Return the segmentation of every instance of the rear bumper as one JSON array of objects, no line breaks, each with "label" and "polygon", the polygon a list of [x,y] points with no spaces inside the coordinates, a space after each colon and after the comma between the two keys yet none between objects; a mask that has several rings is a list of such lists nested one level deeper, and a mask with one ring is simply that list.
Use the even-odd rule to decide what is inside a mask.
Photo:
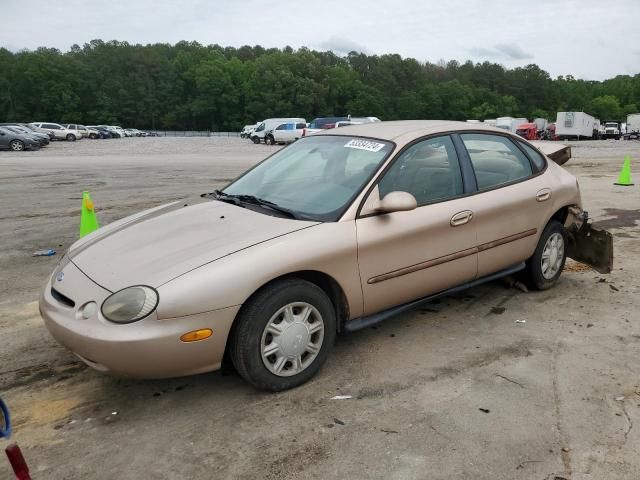
[{"label": "rear bumper", "polygon": [[[80,309],[89,302],[94,301],[99,306],[111,293],[91,281],[71,263],[64,266],[64,280],[59,283],[51,278],[47,283],[40,297],[39,308],[46,327],[54,338],[94,369],[119,376],[138,378],[159,378],[183,376],[217,370],[221,364],[230,327],[240,307],[233,307],[182,317],[158,320],[155,313],[140,321],[124,325],[115,324],[104,319],[99,311],[87,320],[81,316]],[[180,338],[184,333],[203,328],[213,329],[213,335],[207,339],[189,343],[182,342]],[[75,302],[74,307],[62,303],[52,296],[52,280],[57,291]]]}]

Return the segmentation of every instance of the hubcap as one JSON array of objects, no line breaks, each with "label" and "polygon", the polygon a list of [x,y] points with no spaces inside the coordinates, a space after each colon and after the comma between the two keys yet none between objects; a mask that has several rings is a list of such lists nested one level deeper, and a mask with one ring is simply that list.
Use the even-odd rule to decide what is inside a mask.
[{"label": "hubcap", "polygon": [[23,148],[22,144],[19,142],[14,142],[12,146],[12,149],[15,151],[21,151]]},{"label": "hubcap", "polygon": [[321,349],[324,335],[324,325],[322,317],[316,308],[306,302],[295,302],[287,305],[278,310],[270,319],[263,332],[261,342],[261,356],[264,364],[270,372],[278,376],[291,376],[302,372],[314,361]]},{"label": "hubcap", "polygon": [[543,277],[547,279],[551,279],[557,274],[561,267],[564,259],[564,240],[561,234],[557,233],[553,233],[547,240],[544,247],[541,259],[541,269]]}]

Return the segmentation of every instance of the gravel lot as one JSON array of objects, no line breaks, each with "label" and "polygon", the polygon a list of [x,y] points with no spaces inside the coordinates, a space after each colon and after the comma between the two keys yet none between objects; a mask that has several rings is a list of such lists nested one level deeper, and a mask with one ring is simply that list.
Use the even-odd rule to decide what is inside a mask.
[{"label": "gravel lot", "polygon": [[[329,479],[636,479],[640,478],[640,266],[640,188],[613,186],[625,153],[640,162],[640,143],[619,141],[579,142],[566,168],[579,177],[586,210],[615,234],[616,264],[613,274],[605,276],[570,262],[556,289],[525,294],[497,281],[393,318],[376,328],[340,336],[332,357],[314,381],[293,391],[266,395],[247,386],[233,371],[162,381],[132,381],[108,377],[89,369],[53,341],[41,322],[37,307],[38,292],[60,256],[33,258],[33,251],[52,247],[61,253],[77,238],[81,191],[90,190],[103,225],[152,205],[218,188],[276,149],[234,138],[135,138],[71,143],[57,142],[38,152],[0,153],[0,395],[12,407],[16,439],[22,447],[35,479],[154,478]],[[0,459],[0,479],[10,478],[8,464]],[[352,395],[349,400],[330,400],[335,395]]]}]

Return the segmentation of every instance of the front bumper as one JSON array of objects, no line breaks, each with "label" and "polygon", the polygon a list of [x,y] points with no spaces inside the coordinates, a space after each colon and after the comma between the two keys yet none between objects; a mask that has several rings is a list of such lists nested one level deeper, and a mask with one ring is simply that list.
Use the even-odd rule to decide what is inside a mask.
[{"label": "front bumper", "polygon": [[[189,316],[158,320],[155,313],[140,321],[122,325],[110,322],[103,317],[99,310],[90,318],[84,319],[80,310],[89,302],[95,302],[98,308],[111,293],[93,282],[78,269],[73,263],[69,262],[54,273],[47,283],[41,295],[39,305],[41,315],[47,328],[55,339],[70,350],[91,367],[114,375],[138,378],[161,378],[182,376],[212,371],[220,368],[230,327],[240,307],[236,306]],[[203,328],[213,329],[213,335],[207,339],[189,343],[182,342],[180,338],[184,333]],[[56,276],[61,270],[64,275],[63,281],[57,281]],[[51,286],[57,291],[55,299]]]},{"label": "front bumper", "polygon": [[600,273],[606,274],[611,272],[613,268],[613,237],[611,233],[606,230],[596,226],[592,225],[589,221],[588,213],[584,211],[577,206],[570,206],[565,226],[567,229],[568,237],[567,256],[579,262],[586,264],[590,266]]}]

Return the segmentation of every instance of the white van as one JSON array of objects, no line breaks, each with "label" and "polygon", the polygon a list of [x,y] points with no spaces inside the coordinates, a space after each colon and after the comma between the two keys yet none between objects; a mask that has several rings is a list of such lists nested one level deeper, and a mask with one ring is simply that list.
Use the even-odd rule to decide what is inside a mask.
[{"label": "white van", "polygon": [[250,137],[253,142],[257,144],[263,141],[267,144],[271,144],[275,143],[273,135],[273,131],[279,126],[286,123],[306,123],[305,118],[271,118],[263,121],[258,125]]}]

